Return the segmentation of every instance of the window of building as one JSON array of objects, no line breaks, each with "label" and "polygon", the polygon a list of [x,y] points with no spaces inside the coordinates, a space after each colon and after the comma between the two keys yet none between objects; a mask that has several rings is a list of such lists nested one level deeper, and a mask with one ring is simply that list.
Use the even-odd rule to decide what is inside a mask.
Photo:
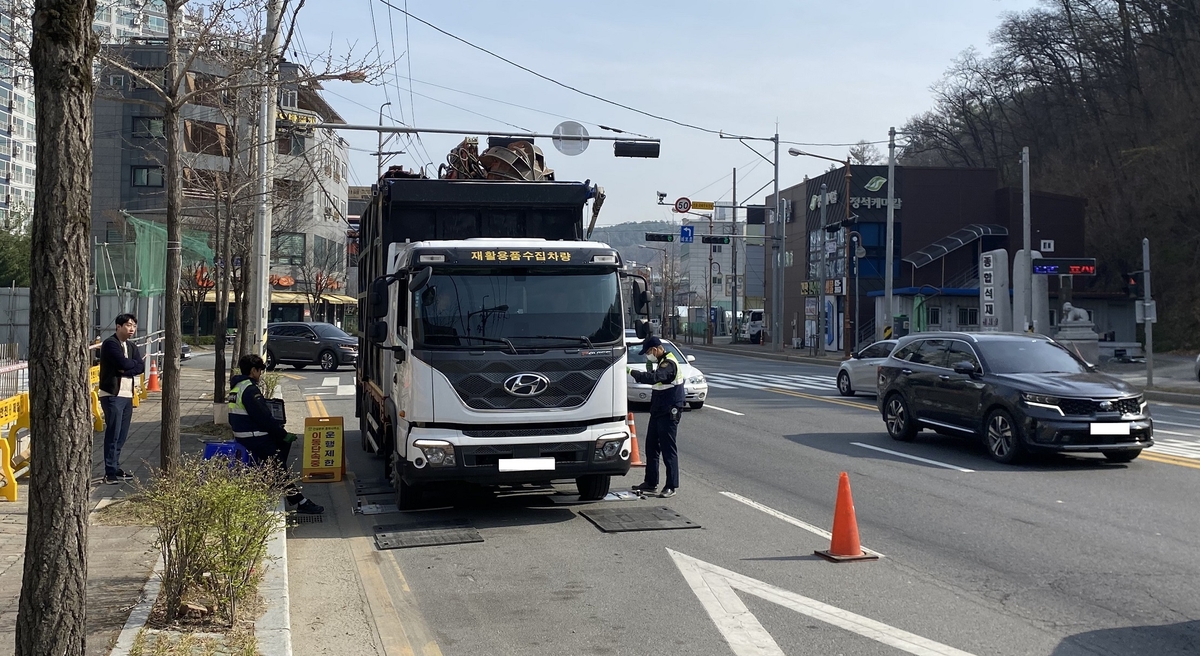
[{"label": "window of building", "polygon": [[958,310],[958,326],[971,326],[978,325],[979,319],[978,315],[979,311],[978,308],[964,308],[960,307]]},{"label": "window of building", "polygon": [[293,135],[280,137],[277,141],[277,153],[284,155],[302,156],[305,151],[305,139],[303,136],[292,134]]},{"label": "window of building", "polygon": [[4,162],[0,167],[0,177],[8,178],[10,175],[18,180],[23,179],[24,169],[20,165],[14,164],[11,165],[11,174],[9,170],[10,162]]},{"label": "window of building", "polygon": [[12,110],[18,113],[27,114],[25,105],[26,101],[25,97],[19,94],[13,94]]},{"label": "window of building", "polygon": [[296,90],[288,89],[280,89],[278,102],[281,108],[295,109],[298,105],[298,93]]},{"label": "window of building", "polygon": [[304,264],[305,246],[305,233],[284,233],[272,238],[272,264],[279,265],[300,266]]},{"label": "window of building", "polygon": [[25,120],[18,118],[14,118],[12,121],[12,135],[19,138],[25,138]]},{"label": "window of building", "polygon": [[132,169],[132,186],[137,187],[163,187],[163,167],[159,166],[134,166]]},{"label": "window of building", "polygon": [[713,253],[718,253],[722,252],[722,246],[720,245],[713,245],[712,244],[711,249]]},{"label": "window of building", "polygon": [[36,145],[31,143],[32,144],[26,144],[25,147],[26,161],[32,163],[36,162]]},{"label": "window of building", "polygon": [[139,138],[160,138],[164,137],[164,121],[163,117],[143,116],[133,117],[133,127],[132,136]]},{"label": "window of building", "polygon": [[103,22],[107,23],[112,21],[111,7],[104,6],[97,8],[95,20],[99,22]]},{"label": "window of building", "polygon": [[117,89],[124,89],[125,85],[125,75],[110,75],[108,78],[108,84],[110,88]]},{"label": "window of building", "polygon": [[926,308],[926,322],[929,327],[940,327],[941,323],[941,308],[937,306],[931,306]]},{"label": "window of building", "polygon": [[24,178],[25,184],[30,185],[35,184],[35,169],[31,168],[25,168]]},{"label": "window of building", "polygon": [[166,34],[167,30],[167,23],[166,19],[161,17],[149,16],[147,19],[147,26],[149,31],[153,33]]},{"label": "window of building", "polygon": [[202,121],[184,120],[184,148],[188,152],[219,156],[229,156],[232,151],[232,136],[227,126],[220,123],[211,123]]}]

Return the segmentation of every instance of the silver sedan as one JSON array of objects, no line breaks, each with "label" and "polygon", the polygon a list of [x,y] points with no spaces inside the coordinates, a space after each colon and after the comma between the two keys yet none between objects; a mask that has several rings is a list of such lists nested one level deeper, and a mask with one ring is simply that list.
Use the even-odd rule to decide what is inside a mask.
[{"label": "silver sedan", "polygon": [[887,358],[898,342],[894,340],[883,340],[870,345],[853,355],[851,359],[842,362],[837,377],[837,386],[840,394],[844,396],[852,396],[859,393],[877,394],[878,368]]}]

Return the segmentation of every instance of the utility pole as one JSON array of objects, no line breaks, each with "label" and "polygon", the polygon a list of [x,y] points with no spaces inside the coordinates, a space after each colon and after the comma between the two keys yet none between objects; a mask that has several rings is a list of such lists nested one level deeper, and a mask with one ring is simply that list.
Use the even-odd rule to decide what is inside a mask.
[{"label": "utility pole", "polygon": [[733,271],[731,313],[733,324],[733,331],[732,342],[737,342],[740,334],[740,323],[738,319],[738,272],[737,259],[739,242],[737,224],[737,193],[736,188],[737,172],[735,167],[732,171],[732,221],[734,237],[731,241],[732,255],[731,267]]},{"label": "utility pole", "polygon": [[1021,163],[1022,168],[1023,228],[1023,247],[1025,254],[1025,258],[1022,262],[1023,269],[1020,273],[1020,283],[1022,287],[1024,298],[1023,306],[1021,310],[1024,316],[1023,321],[1023,331],[1029,331],[1032,326],[1033,311],[1032,286],[1031,216],[1030,195],[1029,147],[1023,147]]},{"label": "utility pole", "polygon": [[827,185],[822,182],[819,193],[821,230],[819,234],[820,259],[817,298],[817,325],[818,355],[822,356],[826,354],[825,338],[826,328],[825,308],[827,265],[827,251],[826,244],[829,233],[825,230],[827,209]]},{"label": "utility pole", "polygon": [[[712,311],[712,278],[713,252],[714,246],[709,243],[708,248],[707,289],[707,304],[705,316],[706,326],[706,344],[711,345],[713,342],[714,331]],[[708,233],[713,235],[713,217],[714,212],[709,214],[709,220]]]},{"label": "utility pole", "polygon": [[773,236],[774,264],[773,268],[772,301],[772,342],[774,351],[783,351],[782,331],[784,306],[784,253],[786,232],[779,188],[779,136],[777,131],[773,137],[774,147],[774,190],[775,210],[774,214],[775,222]]},{"label": "utility pole", "polygon": [[1152,295],[1151,290],[1151,274],[1149,244],[1149,238],[1144,238],[1142,242],[1144,297],[1143,305],[1144,325],[1146,345],[1146,388],[1152,388],[1154,383],[1153,378],[1154,365],[1153,360],[1153,318],[1157,318],[1151,314]]},{"label": "utility pole", "polygon": [[269,0],[267,5],[266,32],[263,39],[264,55],[260,103],[258,157],[259,192],[260,196],[253,234],[253,257],[249,260],[251,274],[248,278],[249,310],[245,329],[250,336],[248,352],[263,355],[270,303],[270,291],[269,282],[272,218],[269,198],[273,180],[276,91],[275,80],[278,52],[278,31],[280,20],[280,0]]},{"label": "utility pole", "polygon": [[[849,155],[846,160],[845,189],[845,196],[843,203],[845,209],[843,227],[846,235],[845,242],[846,254],[844,268],[844,275],[843,296],[845,300],[843,311],[844,316],[843,327],[843,333],[844,355],[849,358],[851,354],[851,337],[852,331],[856,336],[858,328],[857,323],[858,317],[856,312],[852,322],[849,305],[851,287],[850,283],[851,231],[850,225],[851,219],[850,202],[852,181],[851,170],[851,160]],[[856,303],[858,290],[856,285],[854,289]],[[857,345],[857,336],[853,342]]]},{"label": "utility pole", "polygon": [[887,210],[885,256],[884,320],[882,325],[883,337],[888,338],[895,336],[891,332],[893,321],[893,269],[895,198],[894,190],[895,176],[895,130],[893,126],[889,131],[889,152],[887,194]]},{"label": "utility pole", "polygon": [[[383,152],[382,149],[384,144],[383,131],[378,131],[377,163],[377,173],[376,178],[377,182],[382,175]],[[383,108],[391,105],[390,100],[381,105],[379,109],[379,124],[382,128]],[[392,135],[393,134],[389,134],[389,141]]]}]

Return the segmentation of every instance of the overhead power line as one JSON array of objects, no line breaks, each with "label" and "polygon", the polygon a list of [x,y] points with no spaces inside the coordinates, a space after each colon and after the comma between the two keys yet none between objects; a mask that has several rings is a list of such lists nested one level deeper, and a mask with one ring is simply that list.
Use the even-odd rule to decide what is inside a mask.
[{"label": "overhead power line", "polygon": [[444,35],[546,81],[579,94],[647,117],[715,135],[720,135],[723,131],[706,128],[635,108],[580,89],[545,75],[451,33],[385,0],[378,0],[384,5]]}]

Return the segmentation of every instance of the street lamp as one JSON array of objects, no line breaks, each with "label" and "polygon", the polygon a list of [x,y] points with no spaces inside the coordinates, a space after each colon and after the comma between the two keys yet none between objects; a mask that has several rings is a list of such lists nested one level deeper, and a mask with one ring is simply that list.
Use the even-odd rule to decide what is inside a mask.
[{"label": "street lamp", "polygon": [[[817,307],[819,350],[821,354],[825,354],[824,327],[826,319],[824,301],[826,280],[826,255],[825,244],[826,236],[822,236],[820,240],[821,264]],[[842,224],[848,231],[848,225],[851,220],[850,205],[852,174],[850,157],[843,160],[806,152],[795,148],[789,148],[788,154],[795,157],[804,156],[817,158],[844,164],[846,170],[845,177],[845,195],[843,202],[845,209],[845,218]],[[843,339],[845,354],[848,358],[851,352],[849,334],[851,330],[851,321],[847,307],[843,324]],[[826,223],[825,207],[827,202],[826,185],[821,184],[821,228],[826,235],[831,234]],[[850,259],[849,244],[847,244],[846,263],[846,282],[844,286],[845,296],[849,299],[849,273],[848,268]],[[856,302],[859,291],[856,283],[854,291]],[[855,322],[853,330],[857,332],[858,328]],[[854,319],[857,323],[857,314]]]},{"label": "street lamp", "polygon": [[653,247],[639,244],[638,248],[658,251],[662,257],[662,263],[660,267],[660,271],[663,279],[663,289],[662,312],[660,328],[660,334],[665,334],[663,331],[667,325],[669,304],[674,303],[673,299],[670,295],[672,288],[670,284],[671,276],[671,261],[666,248]]},{"label": "street lamp", "polygon": [[[382,149],[384,144],[383,133],[381,130],[377,135],[378,139],[377,156],[377,174],[376,179],[378,180],[382,174],[383,153]],[[382,128],[383,109],[393,103],[389,101],[381,105],[379,109],[379,116],[378,123]],[[389,134],[389,141],[391,137]]]}]

